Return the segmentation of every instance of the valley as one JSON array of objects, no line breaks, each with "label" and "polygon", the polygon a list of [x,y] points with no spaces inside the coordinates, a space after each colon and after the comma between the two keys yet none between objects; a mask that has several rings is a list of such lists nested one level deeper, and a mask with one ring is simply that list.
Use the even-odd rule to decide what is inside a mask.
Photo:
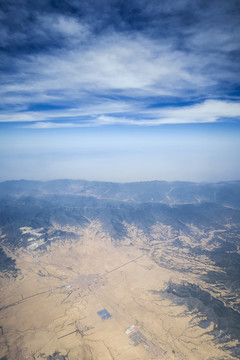
[{"label": "valley", "polygon": [[[238,261],[239,251],[239,211],[217,207],[216,220],[208,218],[203,225],[205,204],[196,208],[187,215],[185,205],[180,209],[159,204],[145,203],[138,204],[100,200],[95,198],[60,196],[48,197],[21,197],[1,200],[1,249],[5,260],[0,279],[0,360],[32,359],[59,360],[92,359],[96,360],[127,359],[132,360],[141,359],[185,360],[236,359],[240,358],[240,330]],[[222,217],[220,226],[216,221]],[[183,214],[179,222],[178,213]]]}]

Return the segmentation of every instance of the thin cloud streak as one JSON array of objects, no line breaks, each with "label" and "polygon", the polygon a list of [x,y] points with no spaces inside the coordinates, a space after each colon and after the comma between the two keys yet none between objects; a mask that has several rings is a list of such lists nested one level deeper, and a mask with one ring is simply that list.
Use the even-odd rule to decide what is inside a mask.
[{"label": "thin cloud streak", "polygon": [[[41,114],[35,113],[29,115],[29,121],[36,121],[36,123],[23,126],[30,128],[37,128],[41,129],[48,128],[66,128],[99,126],[110,125],[123,125],[146,126],[155,126],[167,124],[182,124],[205,123],[213,123],[228,119],[229,120],[240,120],[240,103],[236,103],[224,101],[215,101],[211,100],[200,104],[195,104],[191,106],[187,106],[180,108],[168,108],[147,110],[143,110],[139,113],[135,112],[140,109],[131,109],[132,113],[128,111],[128,117],[124,116],[124,113],[119,112],[118,116],[106,115],[105,114],[96,116],[96,111],[90,111],[86,114],[91,118],[87,120],[83,118],[79,122],[78,117],[82,114],[80,109],[74,111],[58,112],[56,113],[52,112],[47,115],[47,120],[52,118],[61,122],[38,121],[37,119],[41,117]],[[64,119],[75,119],[75,122],[64,122]],[[18,120],[22,121],[23,117]],[[135,120],[137,116],[139,119]]]},{"label": "thin cloud streak", "polygon": [[[73,112],[80,102],[90,107],[98,100],[99,96],[106,99],[115,98],[114,102],[120,108],[122,104],[121,97],[125,97],[130,105],[137,101],[142,102],[142,109],[145,104],[149,105],[163,96],[179,98],[180,101],[184,96],[188,100],[204,97],[211,98],[221,82],[232,79],[234,75],[226,68],[224,72],[221,64],[216,64],[213,70],[214,59],[210,56],[204,57],[174,49],[172,44],[159,44],[153,39],[133,34],[126,36],[112,34],[103,38],[98,37],[85,47],[68,50],[61,50],[48,54],[31,55],[17,61],[20,71],[11,77],[5,76],[5,84],[0,90],[3,109],[8,110],[9,106],[15,103],[15,114],[11,113],[12,119],[5,113],[5,121],[30,121],[31,117],[35,118],[34,113],[24,114],[26,118],[22,119],[22,113],[18,111],[18,106],[25,107],[44,102],[54,104],[71,104]],[[40,120],[47,120],[50,115],[42,112]]]}]

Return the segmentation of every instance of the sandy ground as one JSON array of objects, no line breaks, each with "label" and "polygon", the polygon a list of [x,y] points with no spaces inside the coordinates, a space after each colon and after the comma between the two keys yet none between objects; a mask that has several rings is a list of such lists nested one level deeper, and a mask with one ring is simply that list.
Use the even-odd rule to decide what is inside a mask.
[{"label": "sandy ground", "polygon": [[[124,239],[121,245],[115,246],[108,235],[103,232],[99,223],[91,223],[87,229],[79,230],[79,240],[54,243],[45,252],[31,249],[19,250],[16,256],[17,267],[21,270],[16,278],[1,278],[0,344],[0,359],[6,355],[9,360],[34,359],[51,359],[49,356],[57,352],[70,360],[90,359],[99,360],[146,360],[151,359],[176,360],[234,359],[215,346],[211,336],[205,330],[194,324],[193,318],[186,312],[186,308],[175,305],[151,290],[159,291],[165,288],[168,281],[179,282],[183,280],[199,281],[193,271],[183,275],[174,268],[168,269],[153,261],[151,257],[152,253],[142,250],[148,241],[142,233],[129,226],[129,238]],[[136,346],[125,332],[131,325],[135,325],[145,340]],[[153,228],[159,238],[160,230],[163,237],[175,238],[169,227]],[[104,308],[113,316],[104,320],[96,313]],[[185,258],[183,253],[175,261],[171,254],[164,254],[180,265]],[[162,250],[158,248],[159,258]],[[134,246],[129,244],[134,240]]]}]

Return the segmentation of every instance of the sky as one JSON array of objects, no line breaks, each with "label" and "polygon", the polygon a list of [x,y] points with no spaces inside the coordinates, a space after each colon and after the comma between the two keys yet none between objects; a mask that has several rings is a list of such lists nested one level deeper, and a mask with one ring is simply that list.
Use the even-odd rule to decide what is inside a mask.
[{"label": "sky", "polygon": [[240,179],[240,11],[239,0],[172,0],[61,0],[2,0],[0,4],[0,181],[12,179],[36,179],[45,180],[61,178],[127,182],[154,180],[211,182]]}]

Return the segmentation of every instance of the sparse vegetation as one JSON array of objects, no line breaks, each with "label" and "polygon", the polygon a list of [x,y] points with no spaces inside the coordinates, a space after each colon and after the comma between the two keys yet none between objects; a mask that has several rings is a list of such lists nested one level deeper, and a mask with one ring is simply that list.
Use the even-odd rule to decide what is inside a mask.
[{"label": "sparse vegetation", "polygon": [[[33,183],[28,191],[27,183],[15,184],[11,193],[11,183],[7,184],[7,191],[0,201],[1,246],[0,251],[1,269],[0,346],[1,360],[16,359],[62,360],[89,359],[120,359],[122,353],[125,359],[153,359],[215,359],[236,359],[240,357],[239,344],[240,323],[239,302],[239,244],[240,210],[227,207],[219,201],[211,204],[204,201],[197,204],[164,204],[156,200],[142,203],[139,199],[128,201],[130,187],[97,183],[94,191],[93,183],[83,185],[92,193],[92,197],[71,193],[71,182],[58,182],[57,189],[62,195],[55,195],[53,184]],[[102,321],[97,314],[106,307],[112,316],[111,320]],[[124,331],[136,323],[139,333],[128,338]],[[132,189],[133,197],[139,195],[145,185],[141,184]],[[153,183],[145,186],[154,189],[162,184]],[[19,185],[23,196],[15,196],[14,191],[19,191]],[[211,185],[207,193],[210,198],[212,189]],[[141,196],[146,199],[150,194],[146,193]],[[179,188],[184,189],[187,184],[182,184]],[[45,185],[45,194],[40,193]],[[187,198],[182,194],[181,202]],[[160,194],[163,200],[164,190]]]}]

